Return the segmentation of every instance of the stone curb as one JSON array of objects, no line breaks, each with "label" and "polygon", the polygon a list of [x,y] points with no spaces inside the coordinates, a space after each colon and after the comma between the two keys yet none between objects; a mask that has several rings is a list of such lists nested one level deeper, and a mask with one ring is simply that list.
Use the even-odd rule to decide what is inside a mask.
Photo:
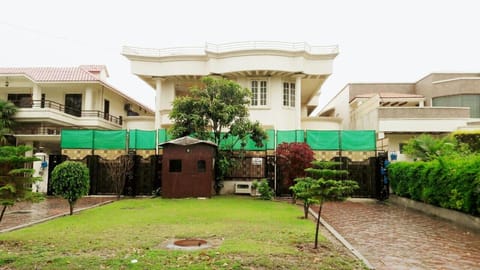
[{"label": "stone curb", "polygon": [[[340,234],[330,225],[322,218],[320,218],[320,223],[337,239],[356,257],[363,262],[368,269],[374,270],[375,268],[360,252],[356,249]],[[310,208],[309,207],[309,212],[315,219],[315,221],[318,217],[318,215]]]},{"label": "stone curb", "polygon": [[[47,217],[39,220],[33,221],[29,223],[19,225],[1,230],[0,229],[0,234],[17,230],[35,225],[41,223],[61,217],[69,215],[69,210],[65,213],[59,214],[52,216]],[[109,200],[111,201],[107,201],[103,202],[87,207],[76,209],[72,212],[76,213],[89,209],[107,204],[114,202],[114,200]]]},{"label": "stone curb", "polygon": [[398,206],[410,208],[431,215],[445,219],[454,223],[470,229],[475,230],[480,232],[480,218],[457,211],[449,209],[439,207],[428,204],[421,202],[415,201],[407,198],[401,197],[391,194],[387,201]]}]

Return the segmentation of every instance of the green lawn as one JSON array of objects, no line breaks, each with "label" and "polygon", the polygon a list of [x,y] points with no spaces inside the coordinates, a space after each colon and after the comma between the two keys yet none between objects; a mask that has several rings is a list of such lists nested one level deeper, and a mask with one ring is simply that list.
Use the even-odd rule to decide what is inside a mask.
[{"label": "green lawn", "polygon": [[[10,233],[0,234],[0,269],[362,269],[362,264],[355,260],[350,256],[339,252],[332,244],[322,237],[319,251],[312,250],[314,235],[314,221],[301,219],[302,211],[298,206],[285,203],[256,200],[246,197],[220,197],[204,200],[192,199],[170,200],[157,198],[153,199],[127,199]],[[168,240],[182,238],[203,238],[220,246],[200,251],[174,251],[165,249],[165,244]]]}]

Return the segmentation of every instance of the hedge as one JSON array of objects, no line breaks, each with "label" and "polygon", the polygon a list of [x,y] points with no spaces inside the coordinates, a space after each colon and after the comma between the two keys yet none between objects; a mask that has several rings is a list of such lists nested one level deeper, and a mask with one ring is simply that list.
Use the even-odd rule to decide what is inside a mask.
[{"label": "hedge", "polygon": [[480,155],[471,155],[473,156],[450,158],[440,158],[436,160],[427,162],[418,161],[416,162],[395,162],[389,165],[388,170],[391,186],[394,193],[400,196],[442,207],[461,211],[473,215],[480,216]]}]

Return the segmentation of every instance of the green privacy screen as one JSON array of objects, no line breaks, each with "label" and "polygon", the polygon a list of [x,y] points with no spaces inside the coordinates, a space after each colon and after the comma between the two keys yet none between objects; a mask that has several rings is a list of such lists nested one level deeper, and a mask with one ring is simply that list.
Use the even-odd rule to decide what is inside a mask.
[{"label": "green privacy screen", "polygon": [[306,143],[314,150],[326,150],[324,151],[333,150],[339,150],[340,148],[339,131],[330,131],[306,130]]},{"label": "green privacy screen", "polygon": [[119,149],[126,149],[127,130],[120,130],[116,131],[110,130],[94,130],[94,149],[102,149],[106,150]]},{"label": "green privacy screen", "polygon": [[96,130],[62,130],[61,135],[61,147],[64,149],[107,149],[126,149],[126,138],[127,134],[126,130],[120,130],[116,131],[108,130],[104,130],[100,131]]},{"label": "green privacy screen", "polygon": [[277,133],[277,145],[283,143],[295,143],[293,142],[303,143],[304,141],[304,131],[302,130],[278,130]]},{"label": "green privacy screen", "polygon": [[93,130],[62,130],[61,133],[61,148],[64,149],[92,149],[93,147]]},{"label": "green privacy screen", "polygon": [[376,145],[375,130],[345,130],[340,132],[341,148],[342,150],[357,151],[372,151],[376,150]]},{"label": "green privacy screen", "polygon": [[[264,147],[256,147],[254,142],[248,138],[244,149],[249,151],[264,150],[271,150],[275,149],[275,144],[298,142],[301,143],[305,141],[313,150],[336,151],[334,150],[355,151],[372,151],[376,149],[375,130],[355,130],[333,131],[308,130],[305,132],[302,130],[283,130],[277,131],[270,129],[266,131],[268,139],[264,141]],[[126,149],[127,141],[127,135],[129,136],[128,143],[130,149],[156,149],[157,143],[156,136],[158,133],[158,143],[168,142],[171,139],[166,129],[159,129],[158,131],[138,130],[130,130],[127,134],[127,130],[104,130],[100,131],[96,130],[62,130],[61,137],[61,148],[66,149]],[[241,143],[235,136],[222,141],[220,149],[226,149],[234,143],[233,150],[241,150]]]},{"label": "green privacy screen", "polygon": [[153,130],[130,130],[129,133],[129,148],[132,149],[136,149],[149,150],[156,149],[156,132]]}]

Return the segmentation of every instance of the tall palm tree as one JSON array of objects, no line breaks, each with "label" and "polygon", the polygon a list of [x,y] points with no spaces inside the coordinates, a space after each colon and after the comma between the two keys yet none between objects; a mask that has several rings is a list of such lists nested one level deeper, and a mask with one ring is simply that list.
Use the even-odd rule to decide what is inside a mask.
[{"label": "tall palm tree", "polygon": [[6,135],[12,133],[12,128],[15,122],[13,119],[13,117],[17,111],[17,107],[12,103],[10,101],[0,100],[0,145],[4,145],[6,142]]}]

